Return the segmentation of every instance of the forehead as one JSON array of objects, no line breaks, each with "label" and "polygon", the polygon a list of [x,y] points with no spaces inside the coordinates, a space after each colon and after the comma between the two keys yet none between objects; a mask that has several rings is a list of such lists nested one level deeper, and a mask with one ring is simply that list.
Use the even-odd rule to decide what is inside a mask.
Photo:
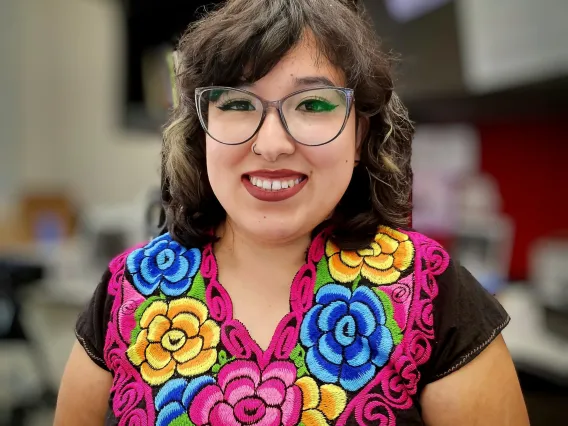
[{"label": "forehead", "polygon": [[277,89],[281,90],[294,90],[306,87],[328,85],[339,87],[344,87],[346,83],[345,73],[339,68],[335,66],[330,62],[319,48],[315,40],[311,34],[307,33],[297,45],[284,55],[280,61],[272,68],[270,72],[260,79],[251,83],[246,83],[241,86],[256,91],[272,91]]}]

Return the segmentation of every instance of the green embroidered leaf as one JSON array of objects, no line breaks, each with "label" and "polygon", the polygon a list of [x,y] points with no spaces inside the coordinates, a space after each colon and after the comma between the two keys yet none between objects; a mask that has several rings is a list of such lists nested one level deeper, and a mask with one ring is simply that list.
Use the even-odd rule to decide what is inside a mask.
[{"label": "green embroidered leaf", "polygon": [[213,365],[212,369],[212,373],[217,374],[222,367],[235,359],[235,357],[227,358],[227,354],[224,350],[220,350],[222,351],[219,351],[218,356],[217,363]]},{"label": "green embroidered leaf", "polygon": [[227,353],[223,350],[221,350],[218,355],[218,363],[221,365],[219,366],[223,366],[232,360],[234,358],[230,358],[232,359],[227,358]]},{"label": "green embroidered leaf", "polygon": [[300,378],[309,375],[308,372],[307,367],[305,366],[303,366],[297,369],[297,378]]},{"label": "green embroidered leaf", "polygon": [[314,287],[314,294],[317,294],[317,291],[323,286],[330,283],[333,283],[334,281],[330,274],[329,270],[328,263],[326,256],[323,256],[317,265],[316,280]]},{"label": "green embroidered leaf", "polygon": [[141,318],[144,312],[154,301],[159,300],[165,300],[165,295],[164,297],[158,296],[153,296],[143,301],[140,305],[136,310],[135,315],[136,323],[136,327],[132,330],[131,337],[131,344],[135,342],[141,330],[140,323]]},{"label": "green embroidered leaf", "polygon": [[169,426],[196,426],[191,421],[187,413],[183,413],[183,414],[173,420],[169,423]]},{"label": "green embroidered leaf", "polygon": [[188,291],[188,296],[199,300],[205,303],[206,302],[205,289],[205,282],[203,276],[199,270],[194,278],[189,293]]},{"label": "green embroidered leaf", "polygon": [[136,342],[137,338],[141,331],[141,327],[137,324],[135,328],[133,329],[131,333],[131,337],[130,344],[134,344]]},{"label": "green embroidered leaf", "polygon": [[359,274],[355,280],[353,282],[352,287],[352,291],[355,291],[357,288],[361,279],[361,275]]},{"label": "green embroidered leaf", "polygon": [[294,363],[297,369],[297,377],[299,378],[309,374],[305,363],[305,359],[306,353],[303,347],[299,344],[297,344],[290,354],[290,358]]},{"label": "green embroidered leaf", "polygon": [[402,340],[403,336],[400,328],[394,318],[394,308],[391,301],[389,297],[386,293],[382,291],[377,288],[373,288],[374,291],[380,299],[383,306],[385,310],[386,318],[386,326],[392,334],[393,340],[394,345],[398,345]]},{"label": "green embroidered leaf", "polygon": [[295,348],[291,351],[290,355],[290,359],[296,363],[297,365],[297,361],[302,360],[303,362],[305,355],[305,351],[301,345],[297,344]]}]

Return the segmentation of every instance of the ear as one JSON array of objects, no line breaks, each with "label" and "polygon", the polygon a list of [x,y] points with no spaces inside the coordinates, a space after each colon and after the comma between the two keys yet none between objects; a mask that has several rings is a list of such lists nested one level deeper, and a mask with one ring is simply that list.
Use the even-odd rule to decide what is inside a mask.
[{"label": "ear", "polygon": [[358,162],[360,161],[360,155],[362,147],[363,142],[367,136],[369,130],[370,124],[369,117],[358,117],[357,121],[356,132],[356,144],[355,161]]}]

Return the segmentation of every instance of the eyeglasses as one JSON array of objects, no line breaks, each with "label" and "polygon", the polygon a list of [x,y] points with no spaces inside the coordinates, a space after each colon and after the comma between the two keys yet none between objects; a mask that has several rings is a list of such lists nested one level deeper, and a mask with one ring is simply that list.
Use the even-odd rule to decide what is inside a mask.
[{"label": "eyeglasses", "polygon": [[247,142],[257,134],[265,120],[268,108],[272,106],[278,110],[281,121],[286,132],[300,145],[317,146],[331,142],[342,133],[349,117],[354,98],[353,89],[330,87],[311,88],[292,93],[280,100],[268,101],[246,90],[217,86],[211,87],[197,88],[195,92],[195,100],[200,123],[207,134],[215,140],[223,144],[236,145]]}]

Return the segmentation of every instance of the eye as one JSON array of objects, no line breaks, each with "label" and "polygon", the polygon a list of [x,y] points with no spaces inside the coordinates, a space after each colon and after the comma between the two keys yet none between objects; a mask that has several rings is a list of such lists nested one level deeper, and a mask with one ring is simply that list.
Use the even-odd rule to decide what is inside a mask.
[{"label": "eye", "polygon": [[303,100],[296,109],[301,111],[314,113],[323,112],[330,112],[336,109],[338,105],[335,104],[326,99],[320,98],[314,98],[310,99]]},{"label": "eye", "polygon": [[248,100],[239,100],[233,99],[223,103],[223,104],[217,107],[219,109],[222,111],[255,111],[254,105]]}]

